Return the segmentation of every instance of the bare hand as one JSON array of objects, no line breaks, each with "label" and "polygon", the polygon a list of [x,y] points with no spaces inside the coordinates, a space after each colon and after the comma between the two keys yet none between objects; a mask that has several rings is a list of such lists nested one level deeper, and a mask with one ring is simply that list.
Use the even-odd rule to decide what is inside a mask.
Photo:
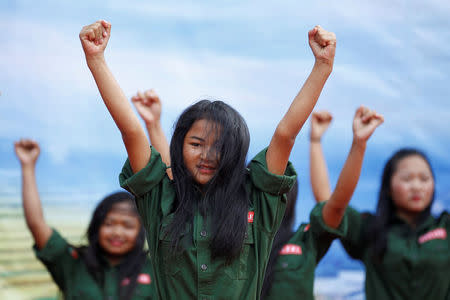
[{"label": "bare hand", "polygon": [[40,152],[40,148],[38,143],[32,140],[28,139],[22,139],[17,142],[14,143],[15,153],[19,160],[22,165],[32,165],[34,166],[39,156]]},{"label": "bare hand", "polygon": [[332,120],[332,115],[327,111],[320,111],[316,112],[313,112],[311,118],[311,129],[310,138],[316,140],[320,140],[325,131],[327,130]]},{"label": "bare hand", "polygon": [[153,89],[145,91],[144,93],[139,92],[134,96],[132,97],[132,101],[138,112],[141,117],[147,125],[152,124],[159,121],[160,119],[162,106],[158,95],[157,95]]},{"label": "bare hand", "polygon": [[333,67],[336,45],[336,37],[334,33],[327,31],[318,25],[313,28],[313,29],[309,31],[308,35],[309,39],[309,44],[316,59],[316,63],[317,62],[323,63]]},{"label": "bare hand", "polygon": [[384,122],[384,117],[380,114],[375,111],[371,110],[366,107],[362,106],[357,109],[354,117],[353,124],[353,130],[354,140],[358,142],[366,142],[370,137],[378,126]]},{"label": "bare hand", "polygon": [[102,56],[109,40],[111,31],[111,24],[104,20],[100,20],[94,23],[83,27],[79,35],[80,40],[87,59]]}]

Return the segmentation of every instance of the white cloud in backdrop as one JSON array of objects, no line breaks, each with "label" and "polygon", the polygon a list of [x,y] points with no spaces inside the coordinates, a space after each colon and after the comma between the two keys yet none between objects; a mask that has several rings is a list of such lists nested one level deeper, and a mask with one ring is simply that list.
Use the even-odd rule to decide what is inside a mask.
[{"label": "white cloud in backdrop", "polygon": [[[268,138],[312,68],[313,58],[307,43],[307,30],[317,23],[337,33],[338,45],[334,70],[316,107],[331,110],[336,117],[327,136],[332,147],[351,140],[351,121],[355,109],[362,103],[384,113],[386,121],[370,142],[374,147],[387,145],[390,150],[403,144],[426,145],[426,150],[440,159],[446,158],[450,139],[449,125],[450,109],[447,103],[449,89],[450,45],[444,42],[449,38],[450,3],[443,1],[435,1],[407,3],[401,1],[306,3],[286,1],[281,4],[268,1],[193,2],[187,1],[150,2],[146,1],[79,1],[75,3],[45,2],[16,1],[0,13],[0,29],[8,34],[1,38],[0,57],[1,79],[0,114],[0,139],[10,142],[20,136],[31,136],[43,143],[55,163],[66,163],[73,153],[113,153],[119,155],[124,153],[119,133],[103,105],[93,80],[86,66],[77,33],[82,26],[101,17],[111,20],[114,29],[106,55],[110,66],[127,96],[131,96],[136,90],[154,87],[163,99],[163,125],[168,136],[175,117],[189,104],[205,96],[227,101],[243,114],[255,136]],[[307,136],[308,124],[300,136]]]}]

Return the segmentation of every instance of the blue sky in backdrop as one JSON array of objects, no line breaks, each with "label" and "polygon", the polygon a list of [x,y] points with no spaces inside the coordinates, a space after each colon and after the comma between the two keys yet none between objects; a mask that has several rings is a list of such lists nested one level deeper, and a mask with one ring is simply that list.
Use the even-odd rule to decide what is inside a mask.
[{"label": "blue sky in backdrop", "polygon": [[[106,53],[108,63],[127,96],[131,97],[137,90],[155,88],[163,103],[162,123],[167,136],[171,135],[173,122],[186,106],[204,97],[223,100],[235,107],[247,121],[252,137],[249,158],[269,143],[273,130],[310,72],[314,59],[307,42],[307,31],[317,24],[336,33],[338,42],[334,70],[325,87],[316,107],[333,112],[334,120],[323,141],[332,184],[336,181],[351,144],[352,136],[351,124],[355,109],[361,104],[371,107],[384,115],[385,123],[378,129],[369,142],[360,182],[351,203],[362,210],[374,210],[383,164],[396,149],[405,146],[420,147],[430,156],[437,177],[435,213],[450,207],[450,162],[448,155],[450,148],[450,42],[450,2],[446,1],[260,1],[91,1],[6,1],[0,1],[0,196],[20,199],[20,170],[11,145],[19,137],[31,137],[40,142],[42,151],[37,170],[39,188],[44,202],[77,202],[90,209],[103,195],[119,188],[117,178],[126,156],[120,135],[104,106],[85,62],[78,36],[82,27],[101,18],[112,22],[112,35]],[[291,159],[299,173],[300,191],[297,209],[297,223],[307,220],[313,204],[308,167],[309,121],[299,135]]]}]

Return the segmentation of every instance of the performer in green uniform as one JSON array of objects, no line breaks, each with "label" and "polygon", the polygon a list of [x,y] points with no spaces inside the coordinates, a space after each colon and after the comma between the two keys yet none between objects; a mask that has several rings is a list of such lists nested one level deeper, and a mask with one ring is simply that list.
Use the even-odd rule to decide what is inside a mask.
[{"label": "performer in green uniform", "polygon": [[[262,292],[262,299],[282,299],[286,300],[293,299],[313,299],[314,281],[315,268],[326,253],[334,239],[345,236],[350,226],[344,213],[346,206],[350,200],[359,178],[367,141],[375,130],[383,121],[383,117],[375,112],[361,106],[356,112],[353,122],[353,143],[345,164],[342,170],[334,192],[324,201],[316,205],[313,209],[310,216],[310,223],[300,225],[296,232],[292,232],[292,226],[295,215],[295,204],[297,197],[297,189],[292,189],[288,196],[288,202],[286,212],[281,226],[275,238],[267,270]],[[315,128],[315,113],[313,113],[311,127],[313,132]]]},{"label": "performer in green uniform", "polygon": [[47,224],[44,218],[36,182],[35,167],[40,151],[39,145],[31,140],[21,140],[15,143],[16,154],[20,161],[22,170],[22,194],[25,219],[35,242],[34,250],[38,259],[43,262],[63,295],[64,299],[111,299],[124,300],[153,299],[154,288],[152,271],[147,252],[143,249],[145,241],[145,234],[133,201],[133,196],[125,192],[119,192],[108,196],[100,202],[94,212],[87,231],[88,246],[76,247],[71,245],[54,229]]},{"label": "performer in green uniform", "polygon": [[[376,213],[361,213],[350,207],[346,213],[349,229],[346,235],[340,240],[350,256],[363,262],[366,270],[365,289],[366,299],[422,299],[445,300],[450,299],[450,240],[448,236],[450,227],[450,217],[446,210],[438,218],[430,214],[435,192],[435,180],[431,165],[425,154],[416,149],[404,148],[393,154],[387,162],[383,172]],[[328,197],[323,193],[329,186],[325,160],[321,149],[320,136],[311,142],[311,150],[315,152],[315,159],[311,159],[311,168],[319,169],[318,176],[310,178],[318,202]]]},{"label": "performer in green uniform", "polygon": [[105,61],[104,52],[110,35],[111,25],[105,20],[83,27],[80,36],[87,63],[94,77],[104,102],[121,133],[128,155],[128,159],[120,176],[121,185],[133,193],[147,233],[147,239],[152,258],[158,295],[160,299],[242,299],[249,300],[259,298],[267,262],[273,238],[281,222],[285,208],[285,195],[295,180],[295,172],[288,162],[289,156],[297,135],[310,114],[332,69],[335,50],[335,35],[317,26],[309,32],[309,43],[315,57],[315,64],[309,77],[276,129],[269,146],[258,154],[246,169],[246,159],[249,143],[249,134],[245,121],[234,109],[220,101],[201,101],[187,108],[178,119],[171,142],[170,153],[172,181],[166,171],[167,167],[156,150],[150,147],[145,133],[120,87],[114,79]]}]

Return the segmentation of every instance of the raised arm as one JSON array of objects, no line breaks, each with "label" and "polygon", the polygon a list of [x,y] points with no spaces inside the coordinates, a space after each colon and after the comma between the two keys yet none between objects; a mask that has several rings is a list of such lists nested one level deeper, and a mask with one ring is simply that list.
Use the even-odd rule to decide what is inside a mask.
[{"label": "raised arm", "polygon": [[131,106],[107,65],[104,56],[104,51],[110,38],[111,28],[111,24],[102,20],[87,26],[83,27],[79,35],[86,58],[87,64],[95,80],[100,93],[105,104],[121,133],[124,144],[126,148],[131,166],[135,173],[142,169],[148,163],[150,156],[150,149],[148,141],[144,131],[137,117],[134,113]]},{"label": "raised arm", "polygon": [[167,174],[171,180],[173,178],[170,166],[171,165],[169,144],[165,136],[161,126],[160,119],[162,106],[159,97],[153,89],[143,92],[139,92],[134,96],[132,97],[132,101],[142,119],[144,120],[150,140],[150,142],[153,146],[161,155],[163,161],[168,167]]},{"label": "raised arm", "polygon": [[311,116],[310,150],[310,176],[312,189],[316,202],[319,202],[330,199],[331,191],[327,167],[321,144],[321,138],[329,126],[332,120],[332,115],[327,111],[320,111],[316,112],[313,112]]},{"label": "raised arm", "polygon": [[337,228],[341,222],[348,204],[356,187],[357,183],[359,179],[367,141],[378,126],[384,122],[383,116],[365,107],[361,106],[356,112],[353,122],[353,142],[349,154],[338,179],[336,186],[330,198],[323,207],[323,221],[330,227]]},{"label": "raised arm", "polygon": [[39,249],[43,248],[49,239],[52,233],[52,230],[45,221],[40,200],[36,181],[35,170],[36,162],[39,156],[40,150],[38,143],[31,140],[23,139],[14,143],[15,152],[21,164],[22,176],[22,201],[26,223],[32,235],[36,245]]},{"label": "raised arm", "polygon": [[297,135],[311,113],[319,97],[324,85],[332,70],[333,66],[336,43],[336,39],[334,33],[325,30],[318,25],[308,32],[309,44],[315,57],[315,63],[310,75],[297,95],[294,99],[290,107],[278,125],[273,136],[267,151],[266,158],[268,169],[272,173],[280,175],[284,173],[289,157]]}]

